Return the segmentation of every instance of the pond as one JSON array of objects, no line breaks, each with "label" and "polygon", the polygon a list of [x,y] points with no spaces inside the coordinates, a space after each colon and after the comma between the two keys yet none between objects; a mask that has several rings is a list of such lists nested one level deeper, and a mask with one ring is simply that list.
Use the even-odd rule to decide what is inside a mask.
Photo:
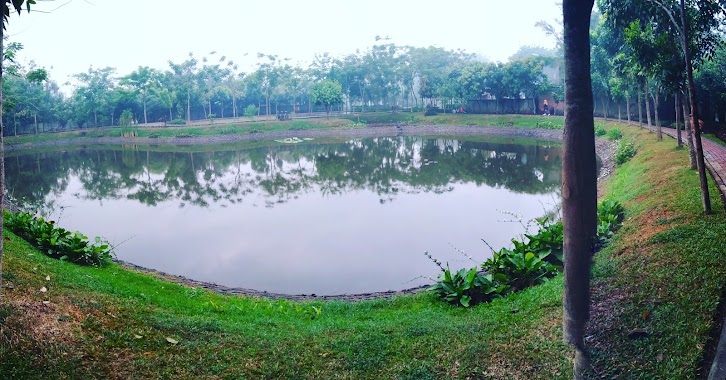
[{"label": "pond", "polygon": [[220,284],[279,293],[328,295],[405,289],[429,283],[439,269],[423,255],[425,251],[454,268],[474,265],[460,250],[480,263],[492,254],[481,238],[496,248],[509,245],[510,239],[524,232],[524,226],[513,219],[530,220],[554,209],[561,181],[561,153],[559,143],[503,139],[461,138],[392,137],[338,140],[315,140],[294,144],[259,142],[233,146],[177,147],[169,146],[89,146],[42,152],[14,152],[5,159],[8,192],[14,197],[51,213],[61,226],[93,236],[102,236],[117,246],[115,253],[119,259],[172,274]]}]

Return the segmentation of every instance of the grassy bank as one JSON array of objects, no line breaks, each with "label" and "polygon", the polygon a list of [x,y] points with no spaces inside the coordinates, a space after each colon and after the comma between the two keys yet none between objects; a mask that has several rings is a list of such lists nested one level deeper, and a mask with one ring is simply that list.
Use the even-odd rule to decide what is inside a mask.
[{"label": "grassy bank", "polygon": [[699,369],[726,279],[726,240],[726,220],[722,202],[710,177],[710,193],[714,211],[712,215],[703,215],[700,199],[699,181],[695,172],[688,169],[687,148],[677,148],[674,139],[666,137],[658,143],[654,133],[633,127],[622,126],[625,142],[633,142],[638,152],[631,160],[619,168],[607,187],[606,196],[619,201],[624,205],[629,215],[615,241],[597,256],[595,261],[593,317],[589,332],[598,378],[653,378],[682,379],[693,378]]},{"label": "grassy bank", "polygon": [[[254,134],[262,132],[296,131],[314,129],[337,128],[359,128],[368,125],[405,123],[412,124],[460,125],[483,126],[502,126],[562,128],[563,117],[550,117],[519,115],[486,115],[446,114],[431,116],[424,116],[420,113],[369,113],[335,118],[301,119],[286,121],[273,121],[221,123],[204,126],[135,127],[127,128],[125,132],[134,132],[137,138],[148,139],[150,143],[159,138],[173,138],[198,137],[237,134]],[[104,127],[53,133],[42,133],[35,135],[9,136],[5,138],[5,144],[12,145],[35,142],[75,139],[82,141],[89,138],[108,137],[122,137],[124,130],[118,127]]]},{"label": "grassy bank", "polygon": [[[283,378],[416,379],[473,378],[572,379],[570,351],[562,342],[562,277],[493,302],[466,309],[447,305],[426,294],[355,303],[271,301],[251,298],[223,296],[173,284],[115,266],[99,269],[79,266],[47,258],[8,231],[3,275],[6,283],[0,310],[0,372],[3,378]],[[687,151],[676,148],[673,139],[656,142],[655,134],[619,124],[626,140],[635,143],[639,153],[615,172],[605,192],[626,206],[628,217],[612,245],[597,255],[594,276],[596,294],[589,343],[594,349],[595,369],[606,378],[692,378],[704,349],[722,287],[726,284],[726,251],[722,238],[726,233],[726,219],[716,189],[712,188],[715,215],[701,215],[697,174],[687,169]],[[636,328],[646,329],[647,337],[628,339],[628,332]],[[537,116],[526,122],[537,124]],[[615,123],[602,123],[610,129]]]}]

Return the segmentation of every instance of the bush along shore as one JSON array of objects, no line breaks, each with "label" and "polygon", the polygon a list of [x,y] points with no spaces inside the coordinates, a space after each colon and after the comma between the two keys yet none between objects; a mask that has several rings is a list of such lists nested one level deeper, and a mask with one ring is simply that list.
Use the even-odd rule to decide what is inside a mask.
[{"label": "bush along shore", "polygon": [[[466,307],[507,295],[545,282],[559,274],[563,267],[563,226],[561,221],[553,221],[548,217],[535,219],[540,231],[533,235],[524,234],[523,241],[512,239],[513,248],[502,248],[498,251],[492,250],[492,256],[478,267],[460,269],[455,272],[427,253],[426,254],[442,271],[436,283],[428,289],[440,299],[455,305]],[[609,241],[622,223],[624,216],[624,209],[617,201],[605,200],[598,205],[597,235],[593,245],[595,252]]]},{"label": "bush along shore", "polygon": [[110,244],[97,236],[94,242],[89,241],[88,237],[79,232],[72,232],[57,226],[54,221],[47,221],[43,217],[39,217],[27,212],[19,211],[14,213],[4,213],[4,220],[5,226],[16,234],[35,246],[39,250],[50,257],[68,261],[82,265],[101,266],[109,263],[112,258]]}]

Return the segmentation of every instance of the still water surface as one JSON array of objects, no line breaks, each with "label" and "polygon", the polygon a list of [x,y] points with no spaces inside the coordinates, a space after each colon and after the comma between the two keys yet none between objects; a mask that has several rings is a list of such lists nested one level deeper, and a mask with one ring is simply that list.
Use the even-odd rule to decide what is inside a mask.
[{"label": "still water surface", "polygon": [[102,236],[118,246],[116,253],[120,259],[165,272],[220,284],[282,293],[327,295],[403,289],[429,283],[439,270],[423,254],[426,250],[453,268],[474,265],[452,245],[481,262],[491,255],[482,238],[496,248],[509,245],[509,240],[525,230],[504,212],[520,214],[525,221],[553,208],[560,182],[561,158],[559,145],[541,142],[522,144],[457,139],[399,137],[291,144],[270,143],[255,147],[197,147],[195,153],[174,148],[96,146],[41,153],[19,154],[6,158],[7,183],[12,196],[51,209],[61,226],[93,236]]}]

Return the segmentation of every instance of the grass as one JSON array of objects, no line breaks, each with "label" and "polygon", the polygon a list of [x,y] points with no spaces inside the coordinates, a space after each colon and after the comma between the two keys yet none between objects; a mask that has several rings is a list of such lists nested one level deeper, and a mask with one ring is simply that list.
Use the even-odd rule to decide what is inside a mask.
[{"label": "grass", "polygon": [[713,133],[706,133],[702,135],[712,141],[724,146],[726,146],[726,141],[723,140]]},{"label": "grass", "polygon": [[[631,160],[621,166],[607,188],[607,196],[623,203],[629,215],[615,241],[596,257],[594,271],[597,307],[608,312],[595,313],[590,330],[597,378],[661,378],[678,379],[693,378],[700,370],[699,365],[714,325],[714,319],[726,280],[726,244],[722,238],[726,233],[726,220],[721,200],[712,181],[710,191],[714,212],[711,216],[702,214],[698,176],[688,168],[687,150],[675,147],[675,140],[667,138],[658,143],[654,134],[637,128],[622,126],[625,141],[635,144],[638,152]],[[645,329],[649,335],[642,339],[629,339],[628,332],[634,329]]]},{"label": "grass", "polygon": [[[560,338],[561,298],[561,277],[536,289],[469,310],[444,305],[428,294],[356,303],[271,301],[253,298],[224,296],[168,283],[115,266],[101,269],[82,267],[47,258],[7,231],[6,279],[14,288],[4,292],[11,301],[3,304],[0,315],[5,315],[0,342],[0,372],[7,378],[43,377],[54,374],[74,374],[79,377],[163,378],[239,377],[270,378],[421,378],[464,377],[491,371],[498,376],[519,373],[528,378],[569,378],[569,359]],[[61,339],[45,336],[55,330],[66,331]],[[167,343],[166,336],[178,340],[177,346]],[[41,332],[25,327],[43,324]],[[44,285],[49,292],[38,292]],[[45,367],[38,368],[39,359]]]},{"label": "grass", "polygon": [[[571,379],[571,351],[562,342],[562,277],[494,302],[466,309],[445,305],[428,293],[359,303],[274,301],[238,296],[224,296],[167,282],[114,265],[101,269],[82,267],[48,258],[7,231],[3,275],[6,286],[0,306],[0,370],[3,378],[286,378],[399,379],[486,378]],[[697,175],[688,169],[687,150],[676,148],[673,140],[656,141],[654,133],[615,123],[605,123],[606,128],[620,127],[625,141],[634,143],[639,153],[616,170],[606,188],[607,196],[624,203],[628,216],[613,244],[596,256],[593,277],[595,294],[588,343],[593,349],[595,369],[603,378],[693,378],[703,354],[726,277],[724,236],[726,232],[726,218],[715,187],[711,187],[715,214],[702,216]],[[636,340],[627,339],[628,330],[645,327],[649,336]]]},{"label": "grass", "polygon": [[[367,124],[394,124],[398,123],[417,124],[459,125],[482,126],[511,126],[531,128],[542,127],[557,129],[562,128],[564,118],[555,116],[548,117],[523,115],[491,115],[445,114],[427,117],[420,113],[369,113],[358,115],[351,115],[340,118],[303,119],[288,121],[275,121],[245,122],[199,126],[139,127],[132,128],[139,139],[147,139],[151,145],[159,138],[190,137],[200,137],[222,135],[245,134],[253,134],[263,132],[294,131],[298,130],[321,129],[335,127],[354,128]],[[15,145],[27,143],[76,139],[81,142],[89,138],[110,137],[121,137],[124,129],[115,127],[104,127],[53,133],[43,133],[35,135],[10,136],[5,138],[5,145]]]}]

